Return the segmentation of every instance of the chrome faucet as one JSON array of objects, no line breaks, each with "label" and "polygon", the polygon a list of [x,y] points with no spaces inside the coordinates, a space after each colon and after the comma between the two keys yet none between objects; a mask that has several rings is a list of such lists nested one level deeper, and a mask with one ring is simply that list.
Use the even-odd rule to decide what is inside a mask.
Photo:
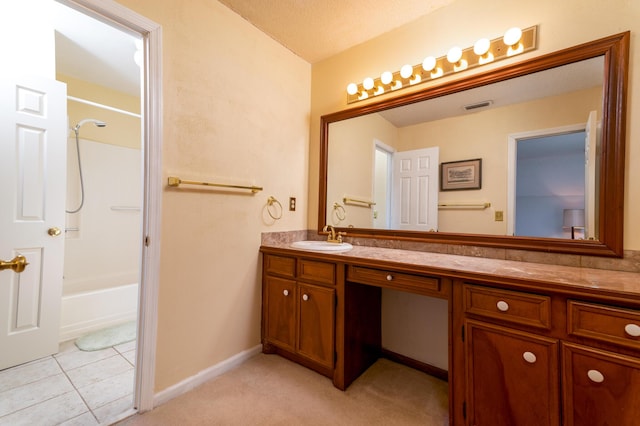
[{"label": "chrome faucet", "polygon": [[327,241],[327,242],[336,243],[343,243],[343,238],[342,240],[342,236],[347,234],[343,232],[336,232],[334,227],[330,225],[325,225],[323,228],[323,232],[328,232]]}]

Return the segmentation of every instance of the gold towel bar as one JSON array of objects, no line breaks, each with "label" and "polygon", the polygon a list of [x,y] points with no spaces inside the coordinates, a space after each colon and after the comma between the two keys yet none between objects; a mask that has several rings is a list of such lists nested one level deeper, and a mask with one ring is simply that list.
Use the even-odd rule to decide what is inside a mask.
[{"label": "gold towel bar", "polygon": [[240,189],[245,189],[249,190],[254,194],[264,189],[261,187],[224,184],[204,182],[183,180],[177,177],[168,177],[168,186],[173,187],[177,187],[182,184],[195,185],[210,186],[227,188]]},{"label": "gold towel bar", "polygon": [[440,208],[474,208],[485,209],[489,207],[491,207],[491,203],[487,202],[483,203],[458,203],[453,202],[449,203],[439,203],[438,206]]},{"label": "gold towel bar", "polygon": [[376,205],[376,203],[371,201],[355,199],[354,198],[344,197],[343,200],[344,205],[345,204],[358,205],[366,204],[368,208],[369,207]]}]

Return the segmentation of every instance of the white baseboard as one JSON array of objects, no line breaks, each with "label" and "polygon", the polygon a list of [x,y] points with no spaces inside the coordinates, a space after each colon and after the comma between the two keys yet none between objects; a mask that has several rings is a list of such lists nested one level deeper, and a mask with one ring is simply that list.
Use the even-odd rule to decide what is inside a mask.
[{"label": "white baseboard", "polygon": [[208,381],[240,365],[252,357],[258,354],[263,350],[261,344],[239,353],[188,378],[154,395],[154,402],[153,406],[156,407],[174,398],[183,394]]}]

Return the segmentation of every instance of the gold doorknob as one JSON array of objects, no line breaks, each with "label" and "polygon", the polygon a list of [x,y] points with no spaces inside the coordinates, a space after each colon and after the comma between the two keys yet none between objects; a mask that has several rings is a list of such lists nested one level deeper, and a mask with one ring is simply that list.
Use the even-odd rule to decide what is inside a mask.
[{"label": "gold doorknob", "polygon": [[22,273],[28,264],[25,257],[21,255],[15,257],[10,261],[4,261],[0,260],[0,270],[11,269],[17,273]]},{"label": "gold doorknob", "polygon": [[60,229],[56,227],[53,227],[48,229],[48,234],[51,236],[58,236],[61,234],[61,230]]}]

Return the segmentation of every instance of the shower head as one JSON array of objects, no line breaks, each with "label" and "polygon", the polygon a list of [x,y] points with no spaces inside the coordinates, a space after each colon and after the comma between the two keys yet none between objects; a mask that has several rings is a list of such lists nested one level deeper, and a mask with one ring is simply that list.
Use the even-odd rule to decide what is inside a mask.
[{"label": "shower head", "polygon": [[107,124],[104,122],[96,119],[89,118],[79,121],[73,129],[77,133],[81,126],[87,123],[92,123],[98,127],[103,128],[101,127],[106,127]]}]

